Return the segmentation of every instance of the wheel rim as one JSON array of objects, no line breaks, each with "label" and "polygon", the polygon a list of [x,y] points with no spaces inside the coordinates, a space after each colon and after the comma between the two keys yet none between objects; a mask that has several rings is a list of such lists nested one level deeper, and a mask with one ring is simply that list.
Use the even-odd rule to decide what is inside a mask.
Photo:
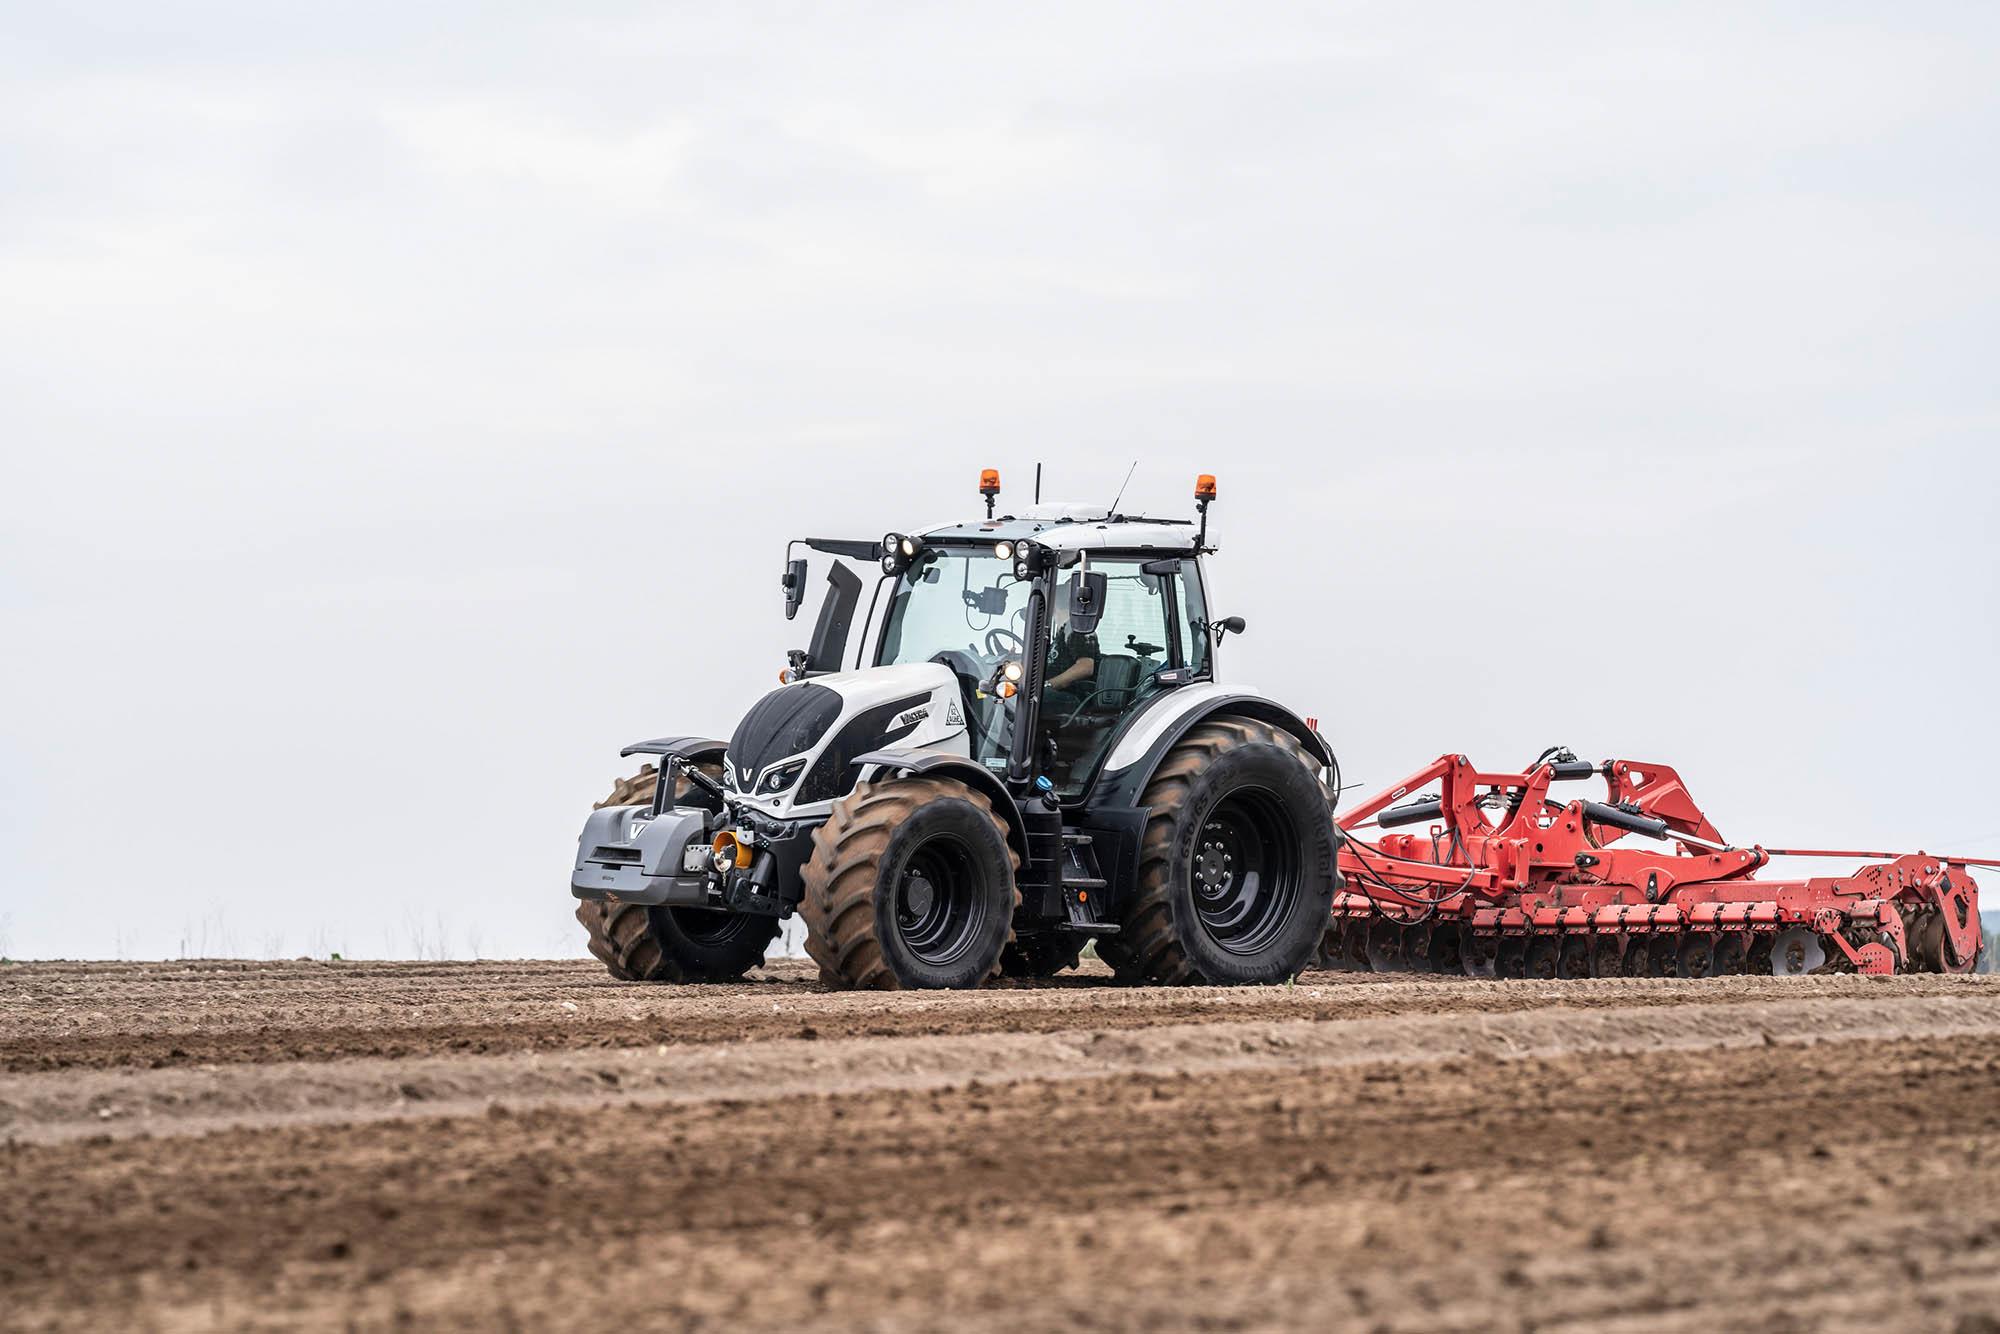
[{"label": "wheel rim", "polygon": [[985,896],[979,893],[979,870],[969,847],[956,837],[936,836],[916,846],[898,877],[895,890],[894,913],[895,927],[905,949],[921,962],[933,966],[947,966],[963,955],[980,933],[986,914]]},{"label": "wheel rim", "polygon": [[1273,795],[1258,789],[1230,793],[1211,811],[1196,841],[1189,871],[1198,921],[1211,940],[1222,949],[1238,955],[1254,955],[1265,949],[1285,929],[1302,889],[1303,876],[1297,850],[1299,841],[1289,815]]}]

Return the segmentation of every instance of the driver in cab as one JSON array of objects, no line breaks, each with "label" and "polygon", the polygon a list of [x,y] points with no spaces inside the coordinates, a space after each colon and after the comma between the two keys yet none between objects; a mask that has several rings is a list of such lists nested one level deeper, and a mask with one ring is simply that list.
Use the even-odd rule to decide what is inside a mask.
[{"label": "driver in cab", "polygon": [[1052,638],[1047,666],[1044,693],[1044,708],[1054,707],[1069,712],[1083,704],[1093,692],[1093,680],[1101,653],[1095,633],[1073,631],[1066,623]]}]

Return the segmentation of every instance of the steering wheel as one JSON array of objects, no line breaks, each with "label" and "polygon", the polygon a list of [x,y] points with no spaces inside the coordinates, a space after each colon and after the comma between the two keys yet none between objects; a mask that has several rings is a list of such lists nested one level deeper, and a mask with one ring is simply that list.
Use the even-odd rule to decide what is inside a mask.
[{"label": "steering wheel", "polygon": [[[986,632],[985,643],[988,654],[995,657],[1002,657],[1023,652],[1025,648],[1025,640],[1013,630],[1003,627],[994,627]],[[1011,649],[1006,646],[1005,640],[1011,640],[1013,645]]]}]

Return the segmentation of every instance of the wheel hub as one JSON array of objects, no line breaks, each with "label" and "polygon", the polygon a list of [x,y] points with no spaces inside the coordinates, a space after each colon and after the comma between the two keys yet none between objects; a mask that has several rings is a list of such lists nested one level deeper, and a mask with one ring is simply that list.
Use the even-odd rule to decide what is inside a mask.
[{"label": "wheel hub", "polygon": [[902,890],[904,916],[910,921],[920,920],[930,913],[936,901],[935,888],[921,872],[911,872],[905,878]]},{"label": "wheel hub", "polygon": [[1195,877],[1205,897],[1218,898],[1228,893],[1234,880],[1233,855],[1229,850],[1223,836],[1224,832],[1216,824],[1211,824],[1204,830],[1204,840],[1196,854]]}]

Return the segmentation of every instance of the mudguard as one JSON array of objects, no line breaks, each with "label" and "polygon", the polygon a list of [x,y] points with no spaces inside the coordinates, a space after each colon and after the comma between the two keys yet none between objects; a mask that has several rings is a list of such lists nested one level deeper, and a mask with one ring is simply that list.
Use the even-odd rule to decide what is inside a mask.
[{"label": "mudguard", "polygon": [[1014,798],[997,776],[967,756],[926,749],[887,748],[868,752],[855,757],[850,764],[903,773],[937,774],[959,779],[988,797],[996,811],[1008,825],[1008,843],[1025,861],[1029,857],[1025,822]]},{"label": "mudguard", "polygon": [[691,761],[714,759],[719,760],[727,745],[726,741],[693,736],[670,736],[634,742],[620,751],[621,758],[635,755],[678,756]]},{"label": "mudguard", "polygon": [[1165,756],[1192,727],[1215,717],[1240,717],[1264,722],[1294,735],[1317,765],[1330,765],[1334,759],[1324,741],[1302,717],[1275,701],[1252,690],[1202,682],[1171,691],[1132,719],[1113,742],[1086,804],[1094,811],[1134,806]]}]

